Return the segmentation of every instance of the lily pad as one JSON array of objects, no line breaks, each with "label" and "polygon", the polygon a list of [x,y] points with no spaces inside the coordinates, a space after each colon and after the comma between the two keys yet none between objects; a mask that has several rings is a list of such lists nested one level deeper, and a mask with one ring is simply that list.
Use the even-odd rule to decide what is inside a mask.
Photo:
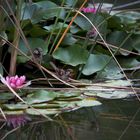
[{"label": "lily pad", "polygon": [[[39,38],[27,38],[27,40],[32,51],[33,51],[38,48],[41,48],[42,49],[42,53],[45,55],[47,52],[48,51],[47,44],[43,39]],[[29,52],[29,50],[26,46],[23,40],[20,40],[19,45],[19,49],[26,54],[30,53]]]},{"label": "lily pad", "polygon": [[3,106],[8,109],[11,110],[19,110],[28,108],[28,105],[24,104],[4,104]]},{"label": "lily pad", "polygon": [[86,98],[78,102],[77,101],[77,106],[81,107],[85,107],[96,106],[101,105],[101,102],[97,101],[96,99],[92,97],[87,97],[89,98]]},{"label": "lily pad", "polygon": [[[24,111],[20,110],[16,110],[18,111],[4,111],[4,114],[7,115],[15,115],[24,114]],[[2,116],[1,112],[0,111],[0,116]]]},{"label": "lily pad", "polygon": [[28,114],[33,115],[42,115],[40,114],[48,115],[52,115],[61,113],[62,112],[58,109],[39,109],[35,110],[30,108],[31,109],[26,109],[26,111],[24,111]]},{"label": "lily pad", "polygon": [[32,107],[37,108],[43,109],[44,107],[44,109],[51,108],[60,108],[59,104],[55,103],[40,103],[38,104],[33,104]]},{"label": "lily pad", "polygon": [[85,64],[83,71],[81,72],[85,75],[90,75],[101,70],[105,67],[108,62],[110,58],[109,56],[101,54],[102,55],[99,55],[91,54],[88,59],[86,65]]},{"label": "lily pad", "polygon": [[57,93],[55,92],[49,92],[45,90],[41,90],[37,91],[32,93],[33,94],[28,95],[26,99],[25,100],[28,104],[32,104],[37,103],[47,102],[52,100],[57,97]]},{"label": "lily pad", "polygon": [[102,98],[109,99],[122,99],[127,97],[131,94],[133,94],[133,92],[119,91],[115,91],[111,92],[107,92],[109,93],[105,92],[97,93],[97,96]]},{"label": "lily pad", "polygon": [[127,80],[109,80],[104,83],[101,83],[101,85],[112,86],[119,86],[117,87],[130,86],[132,84],[131,81]]},{"label": "lily pad", "polygon": [[53,56],[54,58],[62,61],[63,63],[68,64],[74,66],[76,66],[80,64],[85,64],[88,58],[88,51],[83,48],[80,46],[76,44],[75,45],[63,48],[59,48],[54,52]]},{"label": "lily pad", "polygon": [[5,93],[0,93],[0,102],[3,100],[8,100],[14,98],[16,96],[12,93],[7,93],[9,92]]}]

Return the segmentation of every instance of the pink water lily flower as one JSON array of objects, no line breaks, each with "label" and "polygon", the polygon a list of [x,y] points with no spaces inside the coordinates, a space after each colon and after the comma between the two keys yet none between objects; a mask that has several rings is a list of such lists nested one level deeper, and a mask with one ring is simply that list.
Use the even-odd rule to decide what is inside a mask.
[{"label": "pink water lily flower", "polygon": [[19,89],[27,86],[31,84],[30,80],[29,82],[24,82],[26,81],[26,77],[24,75],[19,77],[20,76],[15,75],[17,76],[8,76],[5,78],[4,79],[1,75],[1,80],[3,84],[8,85],[13,88],[15,89]]},{"label": "pink water lily flower", "polygon": [[80,10],[83,11],[85,13],[96,13],[96,8],[94,7],[86,7],[85,9],[85,7]]}]

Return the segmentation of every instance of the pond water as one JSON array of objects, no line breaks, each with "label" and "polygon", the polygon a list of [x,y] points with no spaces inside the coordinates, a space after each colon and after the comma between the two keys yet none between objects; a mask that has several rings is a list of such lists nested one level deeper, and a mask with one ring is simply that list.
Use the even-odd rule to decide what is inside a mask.
[{"label": "pond water", "polygon": [[[43,117],[40,117],[32,118],[32,122],[30,122],[23,127],[19,128],[18,129],[14,131],[12,128],[4,126],[0,131],[0,137],[2,140],[2,137],[7,135],[7,137],[3,140],[59,140],[133,140],[139,140],[140,138],[140,111],[139,102],[135,100],[105,100],[107,101],[102,101],[103,105],[95,107],[85,108],[80,109],[72,112],[62,114],[59,116],[57,116],[53,119],[56,121],[50,122],[46,121]],[[10,131],[13,130],[14,132]]]}]

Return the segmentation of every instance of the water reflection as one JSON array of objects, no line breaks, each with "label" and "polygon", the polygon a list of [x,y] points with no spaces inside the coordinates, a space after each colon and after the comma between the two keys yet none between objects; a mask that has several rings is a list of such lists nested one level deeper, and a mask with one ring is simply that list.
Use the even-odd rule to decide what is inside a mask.
[{"label": "water reflection", "polygon": [[[117,139],[126,140],[132,140],[132,138],[135,140],[139,140],[140,138],[140,117],[139,119],[140,113],[136,111],[139,111],[139,101],[115,100],[112,101],[110,100],[107,101],[102,101],[104,105],[91,108],[87,108],[79,109],[78,111],[74,111],[69,113],[62,114],[61,116],[57,116],[53,117],[55,121],[53,122],[49,122],[42,117],[32,117],[32,122],[31,122],[27,124],[23,127],[19,127],[14,130],[11,125],[11,127],[7,127],[4,123],[5,122],[1,122],[1,127],[3,123],[4,125],[3,127],[0,131],[0,137],[2,140],[2,137],[6,136],[4,140],[59,140],[119,140]],[[134,120],[130,123],[132,119],[136,112],[137,112],[136,116]],[[128,129],[125,128],[129,125]],[[124,130],[126,129],[126,133]]]}]

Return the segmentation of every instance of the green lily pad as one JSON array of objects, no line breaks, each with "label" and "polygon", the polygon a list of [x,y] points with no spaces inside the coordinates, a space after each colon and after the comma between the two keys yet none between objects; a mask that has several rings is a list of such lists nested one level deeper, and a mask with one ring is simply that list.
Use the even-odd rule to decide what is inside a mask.
[{"label": "green lily pad", "polygon": [[109,99],[122,99],[127,97],[131,94],[133,94],[133,92],[121,91],[115,91],[111,92],[101,92],[97,93],[97,96],[102,98]]},{"label": "green lily pad", "polygon": [[59,104],[55,103],[41,103],[39,104],[33,104],[32,107],[37,108],[43,109],[44,107],[45,109],[52,108],[60,108]]},{"label": "green lily pad", "polygon": [[32,104],[37,103],[47,102],[52,100],[57,97],[57,93],[55,92],[49,92],[45,90],[41,90],[37,91],[32,93],[33,94],[28,95],[26,99],[25,100],[28,104]]},{"label": "green lily pad", "polygon": [[[27,38],[27,40],[32,51],[33,51],[38,48],[41,48],[42,49],[42,53],[45,55],[47,52],[48,51],[47,44],[43,39],[39,38]],[[19,49],[26,54],[30,53],[29,52],[29,50],[26,46],[23,40],[20,40],[19,45]]]},{"label": "green lily pad", "polygon": [[85,107],[96,106],[101,105],[101,102],[97,101],[95,98],[91,97],[87,98],[86,98],[78,102],[77,101],[77,106],[81,107]]},{"label": "green lily pad", "polygon": [[[17,115],[24,114],[24,111],[20,110],[16,110],[18,111],[3,111],[5,115]],[[2,116],[1,112],[0,111],[0,116]]]},{"label": "green lily pad", "polygon": [[2,106],[10,110],[19,110],[28,108],[28,105],[24,104],[5,104]]},{"label": "green lily pad", "polygon": [[26,111],[24,111],[28,114],[33,115],[42,115],[40,114],[48,115],[52,115],[61,113],[62,112],[58,109],[39,109],[35,110],[30,108],[31,109],[26,109]]},{"label": "green lily pad", "polygon": [[101,70],[105,67],[108,62],[110,58],[109,56],[101,54],[101,55],[90,54],[90,55],[85,66],[84,67],[83,71],[81,72],[85,75],[90,75]]},{"label": "green lily pad", "polygon": [[85,64],[88,58],[88,51],[83,48],[80,46],[76,44],[75,45],[63,48],[59,48],[54,52],[53,56],[54,58],[62,61],[63,63],[68,64],[74,66],[76,66],[80,64]]},{"label": "green lily pad", "polygon": [[119,86],[117,87],[121,86],[120,87],[126,86],[130,86],[132,84],[131,81],[125,80],[109,80],[104,83],[101,83],[101,85],[112,86]]},{"label": "green lily pad", "polygon": [[44,26],[44,30],[45,28],[48,32],[52,32],[52,31],[56,33],[58,33],[58,32],[61,28],[61,32],[62,32],[67,28],[68,24],[63,24],[65,23],[58,22],[57,25],[54,25]]},{"label": "green lily pad", "polygon": [[11,99],[15,97],[16,96],[12,93],[6,92],[8,93],[0,93],[0,102],[3,100],[7,100]]},{"label": "green lily pad", "polygon": [[76,92],[71,91],[67,92],[57,92],[57,97],[60,98],[71,98],[76,97],[81,95],[81,93],[80,92]]}]

